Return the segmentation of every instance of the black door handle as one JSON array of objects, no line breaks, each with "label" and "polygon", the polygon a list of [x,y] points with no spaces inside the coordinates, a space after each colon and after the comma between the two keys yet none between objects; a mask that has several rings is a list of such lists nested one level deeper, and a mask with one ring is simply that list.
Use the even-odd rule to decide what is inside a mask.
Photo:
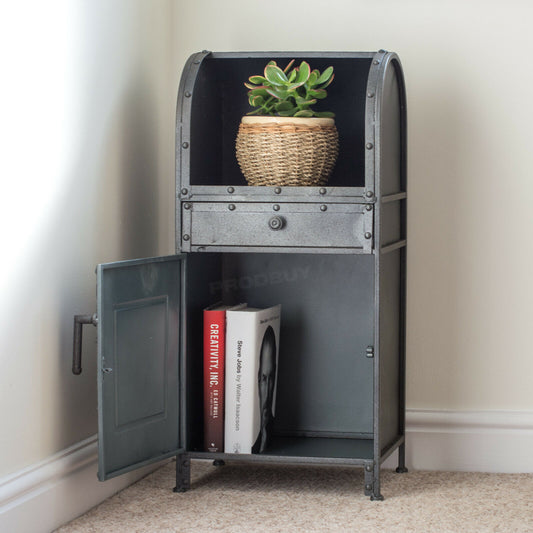
[{"label": "black door handle", "polygon": [[78,375],[82,373],[81,361],[82,353],[82,326],[85,324],[92,324],[96,326],[98,322],[97,314],[91,315],[75,315],[74,318],[73,350],[73,359],[72,370],[73,374]]}]

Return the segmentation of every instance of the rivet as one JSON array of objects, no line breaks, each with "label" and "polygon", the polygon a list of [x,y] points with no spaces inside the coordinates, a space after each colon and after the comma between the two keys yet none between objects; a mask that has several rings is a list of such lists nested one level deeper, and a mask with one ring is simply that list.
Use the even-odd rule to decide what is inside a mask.
[{"label": "rivet", "polygon": [[183,205],[184,209],[189,210],[191,208],[191,204],[190,203],[186,203]]},{"label": "rivet", "polygon": [[381,62],[378,60],[374,60],[373,63],[375,65],[377,65]]},{"label": "rivet", "polygon": [[280,210],[280,206],[278,204],[274,204],[276,205],[273,205],[273,209],[274,211],[278,211]]},{"label": "rivet", "polygon": [[189,147],[189,143],[187,142],[183,142],[182,144],[182,148],[187,149]]},{"label": "rivet", "polygon": [[367,472],[371,472],[372,471],[372,467],[371,465],[367,465],[365,468],[365,469]]},{"label": "rivet", "polygon": [[231,187],[231,186],[227,188],[227,192],[231,194],[232,193],[234,192],[234,187]]},{"label": "rivet", "polygon": [[200,64],[200,60],[197,59],[196,61],[195,59],[193,63],[196,64]]},{"label": "rivet", "polygon": [[187,234],[184,234],[182,238],[183,238],[184,241],[188,241],[190,238],[191,237]]},{"label": "rivet", "polygon": [[182,465],[185,467],[189,466],[190,463],[189,460],[185,459],[187,460],[183,460],[182,463]]},{"label": "rivet", "polygon": [[366,193],[366,197],[370,198],[373,197],[373,192],[371,191],[367,191]]},{"label": "rivet", "polygon": [[367,94],[368,98],[372,98],[376,95],[372,92],[368,92]]},{"label": "rivet", "polygon": [[181,190],[181,194],[183,195],[187,195],[188,193],[188,189],[186,188],[182,188]]},{"label": "rivet", "polygon": [[365,487],[366,490],[368,491],[372,490],[372,485],[370,484],[366,484]]},{"label": "rivet", "polygon": [[368,205],[364,208],[368,211],[371,211],[373,209],[372,205]]},{"label": "rivet", "polygon": [[324,212],[325,211],[327,210],[327,206],[325,205],[321,205],[320,208],[320,210]]},{"label": "rivet", "polygon": [[364,235],[365,239],[370,239],[372,236],[373,235],[369,232],[366,232]]},{"label": "rivet", "polygon": [[327,191],[326,188],[320,188],[319,192],[321,195],[325,195]]},{"label": "rivet", "polygon": [[274,190],[274,191],[276,194],[280,194],[281,193],[281,189],[280,187],[276,187]]},{"label": "rivet", "polygon": [[373,148],[373,144],[371,143],[367,143],[366,146],[367,149],[370,150]]},{"label": "rivet", "polygon": [[235,210],[235,205],[233,204],[229,204],[228,207],[229,210],[231,211]]},{"label": "rivet", "polygon": [[188,98],[191,97],[191,92],[187,91],[186,91],[184,95],[184,96]]}]

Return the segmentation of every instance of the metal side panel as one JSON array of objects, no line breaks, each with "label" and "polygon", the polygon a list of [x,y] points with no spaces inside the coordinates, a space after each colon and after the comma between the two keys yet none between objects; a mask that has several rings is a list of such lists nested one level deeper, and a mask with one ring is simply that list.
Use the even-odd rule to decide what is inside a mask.
[{"label": "metal side panel", "polygon": [[102,481],[176,454],[180,451],[179,414],[179,346],[181,314],[180,307],[183,255],[103,264],[97,267],[98,359],[98,374],[99,466],[98,477]]}]

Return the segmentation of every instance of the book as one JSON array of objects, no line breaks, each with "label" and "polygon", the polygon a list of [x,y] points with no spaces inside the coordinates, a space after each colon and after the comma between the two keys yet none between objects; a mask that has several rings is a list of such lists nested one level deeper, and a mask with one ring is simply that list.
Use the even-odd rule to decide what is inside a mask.
[{"label": "book", "polygon": [[247,305],[243,304],[231,307],[226,305],[216,304],[205,309],[203,313],[203,344],[204,413],[204,451],[217,452],[223,451],[224,427],[224,373],[225,351],[226,309],[241,309]]},{"label": "book", "polygon": [[279,346],[281,304],[265,309],[248,308],[237,310],[228,310],[226,314],[227,325],[226,336],[225,424],[224,439],[224,449],[226,453],[244,454],[265,452],[271,434],[275,411],[275,400]]}]

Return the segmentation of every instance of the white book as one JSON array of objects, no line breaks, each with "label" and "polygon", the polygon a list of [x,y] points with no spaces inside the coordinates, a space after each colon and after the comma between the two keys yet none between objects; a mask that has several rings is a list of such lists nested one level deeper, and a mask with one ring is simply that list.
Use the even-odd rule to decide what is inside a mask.
[{"label": "white book", "polygon": [[226,315],[226,369],[225,392],[225,421],[224,448],[226,453],[246,454],[264,452],[267,445],[275,412],[275,399],[279,350],[280,322],[281,304],[267,309],[248,308],[237,310],[227,310]]}]

